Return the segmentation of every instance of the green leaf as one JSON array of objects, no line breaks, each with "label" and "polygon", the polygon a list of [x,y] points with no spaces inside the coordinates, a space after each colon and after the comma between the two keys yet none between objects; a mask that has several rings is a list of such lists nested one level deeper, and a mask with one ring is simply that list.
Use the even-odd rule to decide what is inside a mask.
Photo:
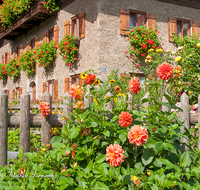
[{"label": "green leaf", "polygon": [[122,142],[123,143],[126,141],[127,137],[127,135],[121,134],[120,133],[119,138]]},{"label": "green leaf", "polygon": [[98,125],[99,124],[95,122],[91,122],[90,127],[97,127]]},{"label": "green leaf", "polygon": [[162,167],[162,163],[157,157],[153,163],[154,166],[158,167]]},{"label": "green leaf", "polygon": [[108,186],[103,183],[99,182],[97,182],[94,188],[96,190],[109,190]]},{"label": "green leaf", "polygon": [[144,167],[141,162],[139,162],[136,164],[135,165],[136,170],[135,168],[134,173],[133,175],[136,175],[142,173],[144,169]]},{"label": "green leaf", "polygon": [[72,127],[74,128],[71,128],[70,135],[71,140],[72,139],[76,138],[79,134],[80,128],[76,127]]},{"label": "green leaf", "polygon": [[110,136],[110,131],[106,130],[108,131],[104,131],[103,134],[108,137]]},{"label": "green leaf", "polygon": [[112,122],[116,121],[119,117],[120,116],[115,115],[111,120],[110,122]]},{"label": "green leaf", "polygon": [[189,151],[186,150],[181,156],[180,159],[180,165],[181,167],[185,167],[190,166],[191,162],[191,160],[190,156]]},{"label": "green leaf", "polygon": [[66,177],[62,176],[58,179],[58,180],[56,184],[58,185],[62,185],[68,183],[68,179]]},{"label": "green leaf", "polygon": [[92,169],[93,167],[93,160],[90,160],[90,161],[85,170],[88,174]]},{"label": "green leaf", "polygon": [[61,148],[60,149],[64,147],[65,145],[62,143],[52,143],[52,146],[55,148],[59,148],[57,149]]},{"label": "green leaf", "polygon": [[95,161],[97,163],[102,163],[104,160],[105,162],[106,156],[107,155],[101,155],[97,157]]},{"label": "green leaf", "polygon": [[55,143],[60,143],[63,139],[63,137],[61,136],[55,136],[51,139],[50,144]]},{"label": "green leaf", "polygon": [[146,149],[143,154],[142,157],[142,162],[145,166],[151,163],[154,157],[154,153],[153,149]]}]

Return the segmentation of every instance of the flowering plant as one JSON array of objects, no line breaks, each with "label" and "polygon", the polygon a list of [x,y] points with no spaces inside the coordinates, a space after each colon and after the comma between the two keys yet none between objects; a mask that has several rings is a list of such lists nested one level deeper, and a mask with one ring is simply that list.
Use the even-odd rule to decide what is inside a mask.
[{"label": "flowering plant", "polygon": [[50,14],[52,11],[58,11],[59,9],[59,7],[57,5],[57,0],[43,0],[44,2],[43,3],[47,10],[49,10]]},{"label": "flowering plant", "polygon": [[0,64],[0,79],[1,79],[3,80],[7,78],[7,70],[6,66],[8,65],[5,64]]},{"label": "flowering plant", "polygon": [[57,47],[55,43],[55,41],[51,41],[51,42],[39,44],[39,47],[35,47],[38,49],[33,52],[34,54],[35,52],[35,56],[38,61],[38,67],[45,66],[43,67],[47,67],[51,65],[52,65],[53,62],[56,57],[56,53]]},{"label": "flowering plant", "polygon": [[51,110],[48,102],[40,102],[40,107],[41,113],[43,117],[46,117],[51,114]]},{"label": "flowering plant", "polygon": [[[148,54],[148,50],[158,48],[160,44],[157,34],[159,33],[159,31],[155,29],[148,29],[148,28],[144,26],[140,26],[133,29],[132,28],[128,34],[129,36],[128,40],[130,41],[131,45],[129,48],[129,54],[133,56],[135,55],[137,56],[141,56],[143,57],[147,55]],[[131,47],[132,46],[134,47]]]},{"label": "flowering plant", "polygon": [[26,71],[26,75],[29,76],[33,75],[34,74],[36,70],[35,71],[36,67],[35,69],[36,64],[36,60],[34,56],[33,50],[27,50],[26,52],[20,55],[19,60],[19,61],[21,65],[21,68],[25,73]]},{"label": "flowering plant", "polygon": [[71,34],[67,34],[61,41],[58,47],[59,47],[59,53],[62,57],[63,59],[67,64],[67,65],[71,66],[71,64],[72,64],[77,60],[79,59],[76,56],[76,51],[77,53],[79,49],[77,48],[75,43],[75,39]]},{"label": "flowering plant", "polygon": [[9,77],[13,77],[14,78],[19,76],[20,74],[20,66],[18,64],[18,60],[14,58],[12,59],[10,59],[8,64],[6,65],[7,73]]}]

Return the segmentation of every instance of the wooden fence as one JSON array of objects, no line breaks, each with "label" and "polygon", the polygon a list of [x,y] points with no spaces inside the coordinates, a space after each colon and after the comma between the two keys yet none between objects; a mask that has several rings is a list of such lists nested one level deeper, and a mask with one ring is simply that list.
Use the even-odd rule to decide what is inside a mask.
[{"label": "wooden fence", "polygon": [[[20,109],[19,113],[8,113],[8,96],[4,91],[0,91],[0,165],[4,166],[6,164],[7,156],[7,135],[8,127],[13,127],[20,126],[20,148],[24,147],[23,148],[23,152],[30,152],[30,127],[41,127],[41,140],[42,144],[49,144],[51,139],[51,134],[49,133],[52,127],[61,127],[65,124],[65,120],[62,119],[62,116],[66,116],[71,113],[73,100],[71,96],[69,96],[69,91],[64,95],[63,106],[63,114],[51,114],[45,118],[40,115],[42,114],[30,114],[30,96],[27,92],[23,92],[20,98]],[[181,107],[183,110],[179,117],[186,127],[189,129],[191,124],[198,123],[200,124],[200,111],[195,114],[191,114],[189,108],[189,97],[184,93],[181,98]],[[50,103],[50,108],[52,108],[52,98],[50,94],[46,91],[42,97],[42,101]],[[89,106],[93,101],[93,97],[86,93],[84,100],[85,108],[89,107]],[[133,99],[132,95],[128,92],[128,107],[131,111],[133,108]],[[113,107],[113,100],[104,105],[104,109],[107,110],[112,111]],[[200,96],[198,99],[198,107],[200,110]],[[112,94],[108,92],[107,96],[112,96]],[[181,131],[184,132],[184,128],[182,126]],[[184,138],[182,141],[188,143]],[[200,142],[197,147],[200,149]],[[163,111],[167,109],[163,106]],[[147,107],[146,103],[144,106]]]}]

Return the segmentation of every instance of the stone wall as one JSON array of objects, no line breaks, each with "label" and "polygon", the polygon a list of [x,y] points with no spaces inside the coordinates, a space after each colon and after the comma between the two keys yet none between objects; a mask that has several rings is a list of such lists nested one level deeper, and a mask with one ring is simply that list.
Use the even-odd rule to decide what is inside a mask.
[{"label": "stone wall", "polygon": [[[155,0],[109,0],[76,0],[58,12],[57,17],[52,17],[31,30],[26,34],[19,37],[14,41],[0,48],[0,56],[7,51],[11,51],[12,56],[12,50],[22,44],[25,51],[26,42],[38,36],[41,43],[43,38],[43,33],[56,26],[59,26],[59,42],[64,36],[64,22],[71,19],[75,15],[85,12],[85,38],[80,40],[79,53],[78,61],[72,67],[66,66],[61,56],[58,55],[55,62],[50,71],[47,71],[43,68],[36,68],[36,75],[32,77],[26,77],[26,73],[22,72],[20,78],[17,80],[8,79],[7,81],[0,81],[0,88],[4,90],[9,89],[11,98],[11,90],[17,87],[22,87],[22,91],[30,91],[29,85],[33,80],[36,84],[36,97],[41,99],[43,88],[43,83],[53,79],[58,80],[58,97],[64,94],[64,79],[73,75],[79,74],[91,68],[97,73],[97,77],[104,80],[109,73],[114,69],[119,69],[119,73],[127,72],[132,73],[134,64],[129,57],[125,53],[128,49],[129,43],[126,36],[121,36],[119,26],[119,10],[120,8],[146,12],[146,13],[155,14],[157,22],[157,27],[160,28],[160,35],[162,38],[162,42],[164,49],[169,48],[175,51],[175,46],[170,42],[168,40],[168,17],[186,19],[200,23],[200,10],[186,7],[167,3]],[[134,68],[134,72],[142,73],[142,71],[137,68]],[[106,67],[106,71],[102,71],[102,67]]]}]

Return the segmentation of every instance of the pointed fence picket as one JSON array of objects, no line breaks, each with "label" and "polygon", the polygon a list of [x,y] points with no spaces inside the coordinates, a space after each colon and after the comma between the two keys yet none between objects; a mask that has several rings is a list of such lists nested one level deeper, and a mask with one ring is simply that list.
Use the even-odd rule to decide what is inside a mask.
[{"label": "pointed fence picket", "polygon": [[[34,114],[30,113],[30,96],[27,91],[23,93],[20,99],[20,113],[8,113],[8,96],[4,91],[0,91],[0,165],[4,166],[6,164],[7,154],[7,135],[8,127],[20,126],[20,147],[23,147],[23,151],[26,152],[30,151],[30,127],[41,127],[42,131],[41,140],[45,145],[50,143],[51,135],[51,127],[61,127],[65,125],[65,120],[62,119],[62,116],[67,117],[70,115],[71,119],[71,114],[73,107],[73,100],[71,96],[70,96],[68,91],[64,96],[63,105],[63,114],[51,114],[45,118],[40,115],[42,114]],[[191,114],[189,108],[189,99],[187,95],[183,94],[181,98],[181,107],[183,111],[180,116],[180,119],[189,130],[191,124],[198,123],[200,124],[200,111],[195,114]],[[128,110],[134,110],[133,101],[133,97],[129,92],[124,100],[124,101],[128,102]],[[93,101],[93,97],[89,94],[86,94],[84,98],[84,104],[85,104],[84,108],[88,108]],[[49,102],[51,109],[52,107],[52,98],[50,94],[46,91],[42,97],[42,101]],[[104,107],[105,111],[112,111],[114,106],[113,100],[111,99]],[[108,98],[112,96],[112,95],[109,91],[106,96]],[[200,95],[198,101],[198,106],[200,110]],[[144,103],[142,107],[147,107],[149,103]],[[183,133],[185,129],[182,126],[181,130]],[[189,143],[184,139],[182,139],[182,142]],[[200,143],[199,141],[198,146],[200,150]],[[148,97],[147,93],[144,98]],[[186,146],[182,148],[186,149]]]}]

